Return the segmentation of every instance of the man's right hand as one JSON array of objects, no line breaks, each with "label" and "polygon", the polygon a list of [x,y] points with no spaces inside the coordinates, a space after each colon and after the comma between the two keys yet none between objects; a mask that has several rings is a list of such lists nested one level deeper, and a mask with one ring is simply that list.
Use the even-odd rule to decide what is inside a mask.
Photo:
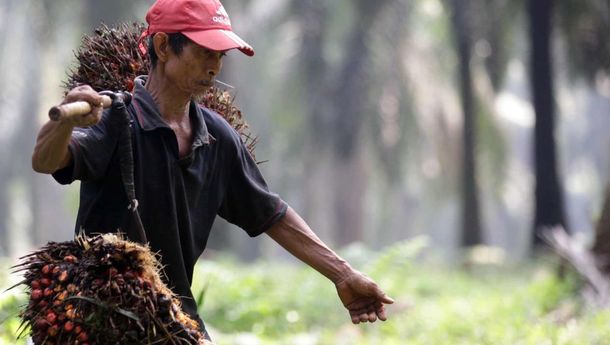
[{"label": "man's right hand", "polygon": [[395,301],[384,293],[374,281],[357,271],[354,271],[335,285],[339,296],[346,309],[347,309],[354,324],[369,322],[374,322],[378,319],[384,321],[387,319],[384,304],[391,304]]},{"label": "man's right hand", "polygon": [[95,125],[100,121],[103,109],[102,104],[102,96],[100,95],[88,85],[82,85],[76,87],[69,91],[64,100],[61,104],[72,103],[72,102],[83,101],[87,102],[91,105],[92,111],[88,114],[73,116],[59,120],[64,124],[74,127],[87,127]]},{"label": "man's right hand", "polygon": [[49,120],[39,131],[36,143],[32,157],[32,169],[38,172],[50,174],[64,167],[68,166],[71,161],[72,156],[68,148],[74,127],[87,127],[95,125],[101,120],[102,108],[102,97],[88,85],[83,85],[74,88],[67,94],[62,104],[80,101],[84,101],[90,104],[92,109],[90,113],[83,115],[74,116],[62,119],[58,121]]}]

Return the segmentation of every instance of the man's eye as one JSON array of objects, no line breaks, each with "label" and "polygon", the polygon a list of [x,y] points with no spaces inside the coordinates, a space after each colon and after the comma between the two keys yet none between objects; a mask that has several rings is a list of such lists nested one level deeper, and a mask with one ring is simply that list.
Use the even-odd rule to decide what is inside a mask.
[{"label": "man's eye", "polygon": [[224,52],[215,51],[206,49],[204,52],[204,53],[208,58],[212,58],[216,56],[217,56],[220,58],[226,56],[226,52],[222,51]]}]

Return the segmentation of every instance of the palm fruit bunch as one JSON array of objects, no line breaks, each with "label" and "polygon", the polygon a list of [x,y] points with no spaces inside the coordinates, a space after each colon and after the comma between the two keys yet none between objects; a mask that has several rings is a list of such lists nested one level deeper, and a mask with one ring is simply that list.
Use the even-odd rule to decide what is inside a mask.
[{"label": "palm fruit bunch", "polygon": [[[111,90],[116,91],[132,91],[134,87],[134,80],[136,76],[148,74],[149,64],[146,57],[141,52],[139,48],[140,35],[146,28],[143,23],[120,24],[115,28],[111,28],[104,24],[94,30],[94,35],[83,37],[79,49],[74,53],[77,60],[77,66],[69,70],[67,80],[63,85],[66,92],[79,85],[87,84],[97,91]],[[198,103],[218,113],[238,132],[253,157],[257,138],[250,133],[249,128],[241,112],[233,103],[234,99],[227,90],[217,87],[212,87],[197,100]]]},{"label": "palm fruit bunch", "polygon": [[68,71],[68,79],[64,84],[64,88],[67,92],[78,85],[87,84],[98,92],[106,90],[119,91],[132,91],[134,87],[134,78],[139,75],[147,74],[148,64],[145,57],[140,51],[138,47],[139,34],[145,30],[144,24],[139,23],[122,24],[115,28],[111,28],[104,24],[94,30],[94,34],[90,36],[82,36],[80,48],[74,53],[77,60],[77,66]]},{"label": "palm fruit bunch", "polygon": [[212,87],[206,91],[203,95],[198,98],[197,102],[205,107],[214,111],[219,114],[239,133],[242,140],[246,146],[250,154],[255,158],[254,150],[258,141],[257,137],[251,135],[248,125],[243,117],[242,113],[233,103],[234,99],[228,91],[216,87]]},{"label": "palm fruit bunch", "polygon": [[127,241],[114,234],[89,236],[79,235],[74,241],[62,242],[50,242],[39,250],[21,258],[21,262],[15,267],[17,271],[24,271],[24,282],[29,293],[29,302],[21,314],[23,325],[29,325],[33,342],[37,345],[66,344],[84,345],[95,344],[206,344],[197,323],[181,311],[179,300],[160,279],[160,263],[146,246]]}]

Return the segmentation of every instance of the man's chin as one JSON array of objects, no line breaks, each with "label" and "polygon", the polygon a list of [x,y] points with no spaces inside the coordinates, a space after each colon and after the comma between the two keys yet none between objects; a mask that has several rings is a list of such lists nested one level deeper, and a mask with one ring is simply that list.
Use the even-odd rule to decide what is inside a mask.
[{"label": "man's chin", "polygon": [[212,86],[212,85],[208,86],[203,86],[194,91],[192,94],[195,98],[200,98],[202,97],[209,91]]}]

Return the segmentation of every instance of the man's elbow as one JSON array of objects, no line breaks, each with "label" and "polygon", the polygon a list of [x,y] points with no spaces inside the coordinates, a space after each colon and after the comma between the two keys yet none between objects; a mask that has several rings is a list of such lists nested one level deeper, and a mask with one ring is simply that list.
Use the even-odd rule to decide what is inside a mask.
[{"label": "man's elbow", "polygon": [[32,168],[35,172],[45,174],[51,174],[58,170],[56,167],[53,167],[48,164],[46,164],[40,159],[36,153],[35,152],[32,156],[31,165],[32,163]]},{"label": "man's elbow", "polygon": [[32,159],[32,168],[35,172],[40,173],[46,174],[50,174],[53,172],[43,165],[39,164],[36,160]]}]

